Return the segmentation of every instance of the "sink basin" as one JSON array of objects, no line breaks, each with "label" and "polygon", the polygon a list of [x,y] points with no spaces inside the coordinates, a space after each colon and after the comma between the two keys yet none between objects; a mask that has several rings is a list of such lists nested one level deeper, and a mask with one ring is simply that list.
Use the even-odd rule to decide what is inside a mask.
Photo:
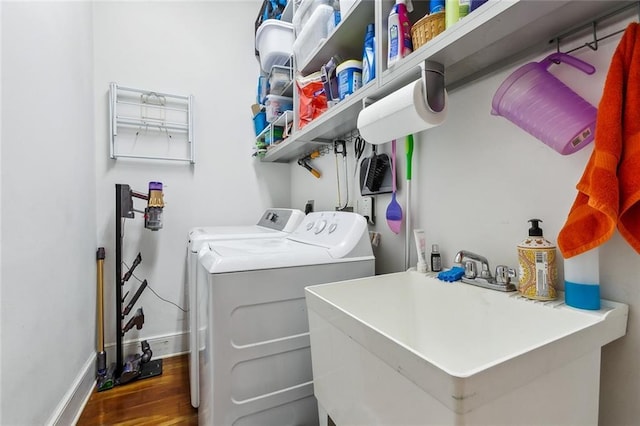
[{"label": "sink basin", "polygon": [[512,424],[520,419],[529,423],[597,424],[598,410],[600,347],[626,334],[628,305],[603,300],[599,311],[577,310],[566,305],[560,300],[549,302],[530,301],[513,293],[503,293],[460,283],[445,283],[431,276],[412,271],[307,287],[306,294],[310,327],[314,388],[321,410],[326,411],[338,426],[352,424]]}]

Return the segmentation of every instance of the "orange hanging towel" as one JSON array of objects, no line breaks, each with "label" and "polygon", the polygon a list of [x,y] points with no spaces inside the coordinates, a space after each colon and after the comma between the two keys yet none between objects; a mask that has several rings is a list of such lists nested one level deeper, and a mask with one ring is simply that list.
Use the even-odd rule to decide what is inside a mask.
[{"label": "orange hanging towel", "polygon": [[581,179],[577,185],[578,194],[556,241],[565,259],[581,254],[606,242],[613,234],[617,225],[621,235],[640,254],[640,25],[632,22],[627,28],[613,56],[599,105],[595,133],[595,146]]}]

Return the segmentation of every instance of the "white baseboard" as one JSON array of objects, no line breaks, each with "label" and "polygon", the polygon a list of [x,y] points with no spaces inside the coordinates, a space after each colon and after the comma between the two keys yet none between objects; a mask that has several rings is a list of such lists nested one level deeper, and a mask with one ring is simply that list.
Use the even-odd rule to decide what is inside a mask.
[{"label": "white baseboard", "polygon": [[[95,374],[96,354],[93,353],[86,362],[70,388],[66,393],[47,423],[50,426],[60,426],[75,425],[95,388],[96,382]],[[123,343],[123,357],[132,354],[141,353],[140,344],[141,340],[147,340],[153,353],[152,359],[159,359],[182,354],[188,352],[189,338],[188,332],[178,332],[172,334],[143,339],[127,341]],[[107,364],[115,363],[115,344],[110,344],[105,347],[107,355]]]},{"label": "white baseboard", "polygon": [[[132,354],[137,354],[141,353],[141,348],[140,344],[143,340],[147,340],[153,353],[153,359],[164,358],[181,354],[187,353],[189,349],[189,332],[176,332],[176,333],[140,339],[131,340],[123,342],[123,357]],[[116,358],[115,351],[115,343],[105,345],[105,350],[107,354],[107,366],[114,362]]]},{"label": "white baseboard", "polygon": [[66,393],[47,423],[47,425],[54,426],[58,425],[63,426],[76,424],[80,414],[93,390],[95,383],[95,372],[96,354],[92,353],[73,383],[71,387]]}]

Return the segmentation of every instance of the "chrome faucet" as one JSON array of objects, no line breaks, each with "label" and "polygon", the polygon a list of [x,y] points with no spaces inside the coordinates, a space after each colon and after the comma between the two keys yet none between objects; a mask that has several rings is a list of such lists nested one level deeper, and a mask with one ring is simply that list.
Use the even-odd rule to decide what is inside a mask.
[{"label": "chrome faucet", "polygon": [[[488,260],[483,256],[464,250],[460,250],[456,255],[454,259],[454,263],[459,265],[464,268],[464,274],[461,280],[466,283],[490,289],[508,292],[516,290],[516,286],[511,282],[516,275],[515,270],[503,265],[496,266],[495,278],[491,273]],[[478,262],[480,265],[480,271],[478,274]]]}]

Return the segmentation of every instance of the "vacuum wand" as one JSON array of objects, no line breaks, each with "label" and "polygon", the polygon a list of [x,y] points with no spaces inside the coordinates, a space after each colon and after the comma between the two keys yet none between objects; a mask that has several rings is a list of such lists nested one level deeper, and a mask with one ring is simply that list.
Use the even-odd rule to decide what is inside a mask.
[{"label": "vacuum wand", "polygon": [[138,253],[132,265],[128,271],[124,274],[121,284],[124,284],[124,282],[128,281],[132,275],[136,267],[142,262],[141,253]]},{"label": "vacuum wand", "polygon": [[147,280],[145,279],[141,284],[125,308],[123,312],[123,316],[124,316],[128,315],[131,310],[144,290],[147,286]]},{"label": "vacuum wand", "polygon": [[106,354],[104,350],[104,323],[103,300],[103,288],[105,249],[101,246],[97,251],[97,324],[98,328],[97,333],[97,360],[96,371],[99,376],[105,376],[107,372],[106,361]]}]

